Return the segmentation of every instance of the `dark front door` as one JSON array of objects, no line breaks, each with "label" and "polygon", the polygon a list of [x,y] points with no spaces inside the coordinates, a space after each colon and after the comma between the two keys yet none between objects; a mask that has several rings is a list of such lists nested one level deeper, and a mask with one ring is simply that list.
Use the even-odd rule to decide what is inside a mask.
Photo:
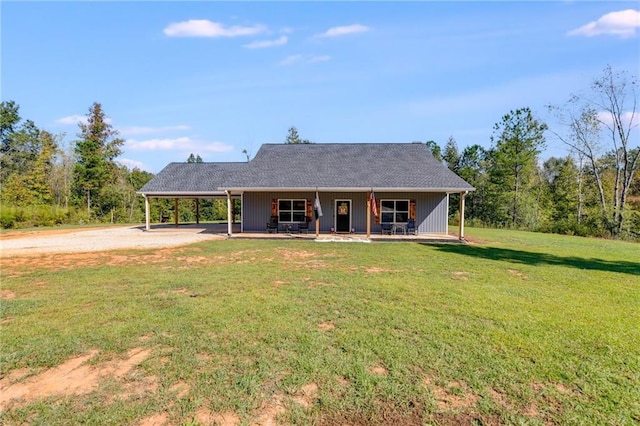
[{"label": "dark front door", "polygon": [[336,200],[336,232],[343,233],[349,233],[351,230],[351,210],[350,208],[351,204],[351,200]]}]

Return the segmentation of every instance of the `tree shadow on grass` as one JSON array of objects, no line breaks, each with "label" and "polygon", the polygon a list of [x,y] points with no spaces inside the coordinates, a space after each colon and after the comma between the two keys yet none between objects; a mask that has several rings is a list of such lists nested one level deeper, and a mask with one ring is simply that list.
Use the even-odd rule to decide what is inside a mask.
[{"label": "tree shadow on grass", "polygon": [[429,246],[443,252],[499,261],[504,261],[529,265],[553,265],[569,267],[585,270],[595,270],[622,273],[633,275],[640,275],[640,263],[628,261],[613,261],[596,258],[564,257],[550,254],[483,246],[477,246],[446,244],[435,245],[430,244]]}]

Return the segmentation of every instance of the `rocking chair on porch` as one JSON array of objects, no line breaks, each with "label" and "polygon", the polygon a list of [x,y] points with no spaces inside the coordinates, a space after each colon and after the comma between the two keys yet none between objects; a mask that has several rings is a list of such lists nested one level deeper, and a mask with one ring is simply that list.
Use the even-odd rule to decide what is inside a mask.
[{"label": "rocking chair on porch", "polygon": [[272,232],[278,233],[278,216],[271,216],[271,218],[270,222],[267,222],[266,227],[266,231],[269,233],[274,233]]},{"label": "rocking chair on porch", "polygon": [[406,231],[407,235],[417,235],[417,230],[415,224],[415,220],[413,219],[409,219],[406,226]]}]

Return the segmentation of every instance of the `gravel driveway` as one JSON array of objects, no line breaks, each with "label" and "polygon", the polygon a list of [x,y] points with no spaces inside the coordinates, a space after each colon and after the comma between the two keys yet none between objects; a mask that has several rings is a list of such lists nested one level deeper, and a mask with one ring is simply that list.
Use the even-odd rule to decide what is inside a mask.
[{"label": "gravel driveway", "polygon": [[157,228],[147,232],[140,226],[95,228],[79,230],[49,230],[26,232],[17,232],[0,235],[0,252],[2,257],[33,255],[49,253],[64,253],[93,252],[120,249],[134,249],[167,247],[183,245],[216,239],[225,239],[226,235],[218,233],[207,227],[186,225],[179,228],[171,227]]}]

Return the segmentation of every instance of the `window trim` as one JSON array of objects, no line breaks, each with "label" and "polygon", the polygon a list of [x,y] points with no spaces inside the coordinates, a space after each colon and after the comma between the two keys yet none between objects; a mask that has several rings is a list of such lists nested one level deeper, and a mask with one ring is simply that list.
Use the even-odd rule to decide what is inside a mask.
[{"label": "window trim", "polygon": [[[407,199],[380,199],[380,223],[401,224],[405,224],[410,219],[411,207],[411,200]],[[383,215],[383,202],[393,202],[393,212],[384,212],[388,214],[391,213],[393,214],[393,221],[385,221],[382,219]],[[406,213],[407,221],[398,222],[395,220],[397,213]],[[397,202],[407,202],[407,210],[397,210]]]},{"label": "window trim", "polygon": [[[304,223],[306,220],[307,210],[307,206],[308,200],[301,198],[278,198],[277,201],[277,214],[279,223]],[[291,202],[291,210],[280,210],[280,201],[287,201]],[[294,202],[304,202],[304,210],[293,209]],[[286,212],[290,213],[291,217],[290,221],[281,220],[281,212]],[[294,216],[294,212],[297,213],[302,213],[303,219],[299,221],[293,220]]]}]

